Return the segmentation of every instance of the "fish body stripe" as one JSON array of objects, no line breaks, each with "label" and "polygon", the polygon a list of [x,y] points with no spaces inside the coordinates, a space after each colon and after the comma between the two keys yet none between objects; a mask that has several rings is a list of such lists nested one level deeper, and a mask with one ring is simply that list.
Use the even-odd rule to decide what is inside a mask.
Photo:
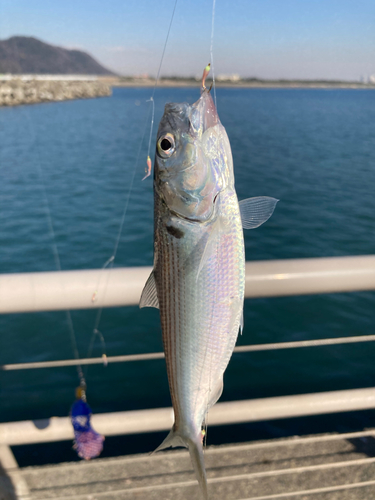
[{"label": "fish body stripe", "polygon": [[183,226],[184,238],[178,239],[166,229],[172,216],[156,195],[155,200],[155,275],[162,325],[163,339],[171,397],[175,415],[175,429],[200,429],[212,398],[221,386],[223,374],[231,356],[237,336],[242,312],[245,280],[243,237],[237,199],[233,191],[222,198],[220,202],[221,217],[224,229],[219,231],[206,264],[198,275],[198,268],[206,245],[215,226],[192,224],[188,222],[178,221]]}]

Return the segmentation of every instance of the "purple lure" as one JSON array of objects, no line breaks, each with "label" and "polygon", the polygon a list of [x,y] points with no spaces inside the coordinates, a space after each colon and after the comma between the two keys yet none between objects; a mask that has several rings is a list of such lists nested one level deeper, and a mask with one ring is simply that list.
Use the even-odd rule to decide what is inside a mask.
[{"label": "purple lure", "polygon": [[103,448],[104,436],[98,433],[91,427],[90,420],[92,412],[91,409],[87,403],[81,399],[77,399],[71,409],[71,421],[73,426],[75,439],[73,448],[77,451],[78,456],[86,460],[99,456]]}]

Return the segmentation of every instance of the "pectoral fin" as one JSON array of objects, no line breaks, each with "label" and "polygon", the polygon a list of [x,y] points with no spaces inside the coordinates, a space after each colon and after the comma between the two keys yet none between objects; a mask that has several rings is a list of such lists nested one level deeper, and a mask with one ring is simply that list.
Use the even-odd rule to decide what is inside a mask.
[{"label": "pectoral fin", "polygon": [[159,309],[159,304],[157,295],[156,284],[154,274],[154,272],[152,271],[146,283],[141,295],[139,306],[140,308],[149,307],[153,307]]},{"label": "pectoral fin", "polygon": [[273,213],[276,205],[279,200],[271,197],[254,197],[243,200],[239,202],[240,211],[241,215],[242,225],[244,229],[250,229],[257,228],[269,219]]}]

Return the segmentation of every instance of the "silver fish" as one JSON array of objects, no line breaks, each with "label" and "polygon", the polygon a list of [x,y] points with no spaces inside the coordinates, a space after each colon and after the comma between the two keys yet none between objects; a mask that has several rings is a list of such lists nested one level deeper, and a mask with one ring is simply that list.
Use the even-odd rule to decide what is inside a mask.
[{"label": "silver fish", "polygon": [[257,227],[271,216],[277,200],[267,197],[252,198],[239,203],[235,192],[232,155],[227,133],[220,122],[211,94],[205,87],[206,67],[202,82],[201,97],[194,105],[173,103],[167,104],[158,129],[154,176],[154,267],[141,296],[140,307],[158,307],[160,311],[164,347],[169,384],[175,420],[172,430],[156,451],[170,447],[183,446],[189,449],[192,462],[204,499],[208,499],[207,484],[203,453],[203,427],[208,410],[217,402],[223,390],[223,375],[234,349],[239,330],[242,326],[245,279],[245,259],[242,227],[250,228]]}]

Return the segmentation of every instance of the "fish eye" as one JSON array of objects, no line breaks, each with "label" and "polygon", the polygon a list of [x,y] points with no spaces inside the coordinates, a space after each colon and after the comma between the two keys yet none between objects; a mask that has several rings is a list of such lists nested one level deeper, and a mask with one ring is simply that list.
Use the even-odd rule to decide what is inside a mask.
[{"label": "fish eye", "polygon": [[161,157],[166,158],[170,157],[173,153],[175,149],[175,143],[173,135],[171,133],[167,133],[167,134],[161,136],[158,141],[157,146],[158,152]]},{"label": "fish eye", "polygon": [[165,151],[166,151],[170,149],[172,145],[170,141],[168,139],[164,138],[161,142],[160,145],[162,150]]}]

